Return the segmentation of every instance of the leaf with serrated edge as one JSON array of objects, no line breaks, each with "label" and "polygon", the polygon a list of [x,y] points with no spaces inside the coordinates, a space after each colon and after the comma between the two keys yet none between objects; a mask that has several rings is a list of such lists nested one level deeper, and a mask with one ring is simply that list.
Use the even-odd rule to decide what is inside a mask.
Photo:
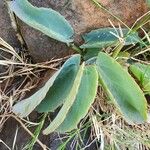
[{"label": "leaf with serrated edge", "polygon": [[47,135],[55,131],[63,121],[64,121],[67,114],[69,110],[73,104],[75,100],[76,96],[78,92],[82,77],[84,69],[84,65],[85,67],[84,63],[83,63],[80,68],[75,79],[73,86],[70,92],[63,105],[61,109],[54,120],[51,123],[43,132],[43,134]]},{"label": "leaf with serrated edge", "polygon": [[99,73],[100,80],[103,87],[106,91],[111,100],[113,100],[114,103],[123,115],[124,118],[131,124],[137,123],[138,124],[145,122],[147,118],[147,103],[143,93],[137,84],[134,80],[128,73],[127,71],[122,68],[120,64],[115,61],[117,60],[115,60],[106,54],[101,52],[100,52],[98,56],[96,64],[97,64],[97,68]]},{"label": "leaf with serrated edge", "polygon": [[74,81],[78,71],[80,63],[80,60],[81,56],[79,55],[75,55],[75,56],[69,59],[63,66],[63,68],[57,77],[52,87],[51,87],[43,101],[40,103],[36,110],[41,113],[42,112],[53,112],[58,106],[62,105],[65,99],[68,95],[72,86],[73,86]]},{"label": "leaf with serrated edge", "polygon": [[30,97],[19,102],[15,105],[13,107],[13,112],[19,116],[19,117],[24,118],[22,117],[27,117],[41,102],[46,96],[50,88],[54,83],[54,82],[57,78],[57,77],[63,69],[70,65],[78,64],[80,61],[80,55],[77,54],[77,55],[72,56],[71,58],[67,60],[60,70],[57,71],[46,83],[43,87],[31,96]]},{"label": "leaf with serrated edge", "polygon": [[24,22],[30,26],[42,32],[48,36],[54,39],[58,40],[62,42],[69,43],[73,41],[72,37],[73,37],[74,32],[70,24],[66,21],[64,17],[57,12],[53,10],[50,8],[46,8],[40,7],[42,8],[35,7],[28,2],[28,0],[16,0],[9,2],[9,6],[12,11]]},{"label": "leaf with serrated edge", "polygon": [[98,81],[98,74],[95,66],[91,65],[93,66],[86,66],[82,77],[81,82],[78,93],[77,95],[74,103],[70,109],[64,121],[56,130],[56,131],[61,133],[68,132],[72,130],[77,128],[77,125],[82,118],[86,115],[88,111],[95,99],[97,93]]}]

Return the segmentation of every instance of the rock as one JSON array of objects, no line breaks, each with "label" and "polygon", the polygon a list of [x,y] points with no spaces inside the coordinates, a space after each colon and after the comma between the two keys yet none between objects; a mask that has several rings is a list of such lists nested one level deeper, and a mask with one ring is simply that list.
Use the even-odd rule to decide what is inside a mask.
[{"label": "rock", "polygon": [[[15,48],[20,48],[20,44],[18,40],[15,32],[11,25],[11,21],[9,16],[7,7],[3,0],[1,0],[0,3],[0,37],[7,42],[12,46]],[[3,57],[10,58],[11,56],[11,55],[7,53],[0,49],[0,59],[3,59]],[[6,67],[5,67],[1,65],[0,66],[0,73],[2,73],[6,71]]]},{"label": "rock", "polygon": [[70,52],[68,46],[65,44],[52,39],[40,32],[24,24],[23,22],[19,21],[20,25],[21,33],[24,39],[27,46],[29,52],[34,62],[42,62],[50,60],[53,58],[59,58],[64,56],[69,55]]},{"label": "rock", "polygon": [[20,44],[17,38],[15,30],[12,27],[11,22],[7,7],[6,3],[2,0],[0,2],[0,37],[8,43],[15,48],[16,46],[16,48],[20,48]]},{"label": "rock", "polygon": [[[112,16],[108,13],[97,6],[91,1],[93,0],[81,0],[83,1],[78,0],[74,0],[74,5],[76,12],[77,15],[80,21],[77,21],[80,23],[74,27],[76,31],[76,33],[80,35],[80,34],[91,30],[95,28],[106,27],[111,26],[109,20],[108,22],[108,18],[114,25],[114,26],[118,26],[118,23],[122,24]],[[96,0],[98,1],[110,12],[115,16],[119,18],[123,22],[129,26],[130,26],[140,17],[146,12],[147,12],[146,3],[143,2],[143,0],[110,0]],[[137,13],[132,13],[135,12]]]},{"label": "rock", "polygon": [[[75,43],[80,44],[82,40],[81,39],[81,35],[84,33],[96,28],[105,27],[111,26],[108,20],[109,18],[115,26],[118,26],[119,22],[121,25],[121,23],[109,14],[96,6],[91,0],[57,0],[50,0],[52,1],[46,0],[45,1],[39,0],[28,0],[34,5],[40,7],[48,7],[52,8],[57,11],[58,11],[70,22],[73,27],[75,31]],[[30,53],[34,60],[37,62],[45,61],[49,60],[54,57],[61,57],[68,54],[68,48],[65,44],[55,41],[30,27],[26,25],[20,21],[20,28],[23,36],[28,47]],[[130,26],[136,21],[136,19],[143,15],[147,10],[145,2],[142,1],[144,0],[121,0],[111,0],[113,1],[107,0],[99,0],[99,2],[113,14],[119,18],[126,24]]]}]

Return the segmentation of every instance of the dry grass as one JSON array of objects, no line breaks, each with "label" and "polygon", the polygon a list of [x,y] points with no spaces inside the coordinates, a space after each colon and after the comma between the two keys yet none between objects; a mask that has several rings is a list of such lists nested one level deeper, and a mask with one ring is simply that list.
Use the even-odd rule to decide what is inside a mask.
[{"label": "dry grass", "polygon": [[[110,149],[125,150],[127,149],[132,150],[149,150],[150,148],[150,127],[148,123],[146,123],[142,125],[134,125],[134,126],[127,124],[118,111],[113,106],[111,103],[109,103],[104,94],[103,91],[100,91],[97,97],[96,103],[94,104],[94,108],[90,111],[92,112],[93,128],[95,132],[97,139],[99,139],[100,143],[101,150],[107,150],[105,149],[112,150]],[[99,110],[101,110],[102,114],[99,113]]]},{"label": "dry grass", "polygon": [[[0,73],[0,132],[1,132],[5,123],[9,118],[13,118],[20,123],[22,127],[26,130],[31,137],[34,137],[34,134],[30,132],[30,131],[27,127],[27,126],[32,125],[37,125],[37,123],[30,122],[30,120],[23,120],[14,115],[11,110],[14,103],[15,103],[23,98],[26,94],[26,93],[32,94],[37,88],[38,87],[42,86],[53,72],[56,71],[60,64],[65,60],[68,58],[54,59],[50,60],[52,61],[42,63],[34,64],[30,63],[32,62],[26,58],[26,53],[23,52],[19,54],[17,54],[16,50],[7,43],[1,38],[0,39],[0,43],[1,57],[4,58],[0,60],[0,65],[4,71]],[[9,148],[5,142],[5,141],[0,140],[0,143],[4,145],[9,149],[13,149],[14,145],[15,145],[17,133],[17,129],[16,132],[12,148]],[[46,149],[44,145],[37,138],[37,143],[44,149]],[[29,91],[33,92],[29,93]]]}]

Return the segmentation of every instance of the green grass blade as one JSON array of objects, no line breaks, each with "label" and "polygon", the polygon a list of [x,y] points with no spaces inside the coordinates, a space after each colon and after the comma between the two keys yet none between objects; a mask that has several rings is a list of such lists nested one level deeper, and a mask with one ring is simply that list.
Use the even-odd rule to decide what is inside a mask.
[{"label": "green grass blade", "polygon": [[40,134],[42,128],[44,124],[46,116],[48,115],[46,114],[44,114],[37,128],[35,129],[34,136],[25,147],[24,149],[29,150],[33,150],[33,148]]}]

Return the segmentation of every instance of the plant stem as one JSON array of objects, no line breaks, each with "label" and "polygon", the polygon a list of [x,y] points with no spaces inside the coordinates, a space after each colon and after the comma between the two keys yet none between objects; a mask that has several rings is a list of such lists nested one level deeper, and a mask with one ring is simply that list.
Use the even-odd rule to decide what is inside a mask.
[{"label": "plant stem", "polygon": [[71,48],[80,54],[82,54],[82,50],[77,46],[75,44],[71,44]]},{"label": "plant stem", "polygon": [[39,124],[34,133],[34,136],[36,136],[32,138],[27,146],[27,148],[28,150],[32,150],[34,145],[36,142],[40,133],[45,121],[45,119],[47,115],[47,114],[48,113],[44,114]]},{"label": "plant stem", "polygon": [[120,52],[124,45],[122,42],[119,42],[115,48],[113,53],[112,56],[114,58],[116,58]]}]

